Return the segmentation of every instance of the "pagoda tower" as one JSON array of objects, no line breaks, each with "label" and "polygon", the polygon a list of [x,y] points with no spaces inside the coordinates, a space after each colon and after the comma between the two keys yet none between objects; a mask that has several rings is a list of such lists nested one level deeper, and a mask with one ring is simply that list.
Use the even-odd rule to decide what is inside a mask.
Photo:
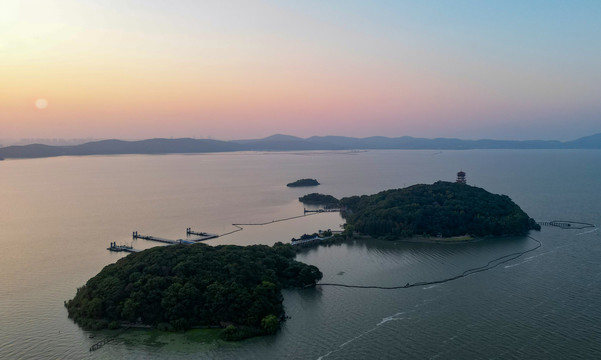
[{"label": "pagoda tower", "polygon": [[456,183],[465,184],[466,184],[466,173],[462,171],[459,171],[457,174],[457,178]]}]

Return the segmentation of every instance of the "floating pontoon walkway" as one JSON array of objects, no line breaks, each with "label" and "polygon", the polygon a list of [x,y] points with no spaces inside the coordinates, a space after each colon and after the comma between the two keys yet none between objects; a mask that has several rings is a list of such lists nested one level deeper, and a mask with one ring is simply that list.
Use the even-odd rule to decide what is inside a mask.
[{"label": "floating pontoon walkway", "polygon": [[292,241],[291,240],[291,245],[296,246],[297,246],[309,243],[318,242],[320,241],[329,239],[333,237],[334,236],[328,236],[326,237],[314,237],[306,239],[300,239]]},{"label": "floating pontoon walkway", "polygon": [[167,239],[159,237],[152,236],[140,235],[139,236],[138,231],[134,231],[132,234],[133,239],[140,239],[159,242],[163,243],[172,244],[178,244],[182,242],[183,241],[182,239],[176,240]]},{"label": "floating pontoon walkway", "polygon": [[116,242],[111,242],[110,246],[107,250],[115,252],[128,252],[133,253],[141,251],[137,249],[135,249],[133,247],[125,245],[117,245]]},{"label": "floating pontoon walkway", "polygon": [[[189,245],[193,244],[201,240],[206,240],[204,239],[185,240],[183,239],[173,240],[152,236],[140,235],[136,230],[132,234],[133,239],[140,239],[158,242],[164,243],[170,245],[180,244]],[[123,245],[117,245],[116,242],[111,242],[110,246],[107,250],[115,252],[127,252],[134,253],[142,250],[135,249],[131,246]]]},{"label": "floating pontoon walkway", "polygon": [[305,208],[304,211],[304,213],[315,213],[332,212],[339,212],[342,210],[340,209],[323,209],[309,210]]},{"label": "floating pontoon walkway", "polygon": [[198,232],[194,231],[190,228],[186,228],[186,233],[188,236],[191,235],[197,236],[200,238],[194,239],[192,240],[194,241],[202,241],[219,237],[219,236],[220,235],[203,232]]},{"label": "floating pontoon walkway", "polygon": [[186,228],[186,234],[189,235],[198,236],[198,238],[191,239],[187,240],[181,239],[176,240],[168,239],[160,237],[145,235],[141,235],[135,230],[132,234],[133,239],[140,239],[158,242],[169,244],[171,245],[176,244],[193,244],[197,242],[215,238],[219,237],[219,235],[210,233],[193,231],[191,228]]}]

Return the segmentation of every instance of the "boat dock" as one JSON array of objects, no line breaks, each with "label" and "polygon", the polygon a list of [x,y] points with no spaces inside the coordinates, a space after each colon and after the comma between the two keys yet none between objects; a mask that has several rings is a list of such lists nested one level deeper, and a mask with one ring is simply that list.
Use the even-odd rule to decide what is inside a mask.
[{"label": "boat dock", "polygon": [[193,231],[191,228],[187,228],[185,233],[189,236],[191,235],[195,236],[198,236],[199,238],[192,240],[195,241],[202,241],[219,237],[219,235],[210,233]]},{"label": "boat dock", "polygon": [[[158,242],[170,245],[180,244],[189,245],[202,241],[219,237],[219,235],[205,232],[194,231],[190,228],[187,228],[186,231],[187,236],[194,236],[198,238],[190,239],[179,239],[175,240],[159,237],[147,235],[141,235],[136,231],[132,232],[132,237],[134,240],[139,239]],[[117,252],[139,252],[139,249],[135,249],[131,246],[123,245],[117,245],[116,242],[111,242],[110,247],[106,250]]]},{"label": "boat dock", "polygon": [[172,244],[176,244],[180,243],[183,239],[175,240],[167,239],[159,237],[142,235],[138,234],[138,231],[134,231],[132,234],[133,239],[140,239],[159,242],[163,243]]},{"label": "boat dock", "polygon": [[190,228],[187,228],[186,231],[187,236],[196,236],[199,238],[189,239],[190,240],[179,239],[175,240],[159,237],[139,234],[138,231],[134,231],[132,234],[133,239],[140,239],[158,242],[169,244],[193,244],[197,242],[215,238],[219,237],[220,235],[203,232],[194,231]]},{"label": "boat dock", "polygon": [[307,239],[300,239],[292,241],[291,242],[292,245],[295,246],[316,242],[329,239],[333,237],[334,236],[330,236],[326,237],[314,237]]},{"label": "boat dock", "polygon": [[304,213],[315,213],[332,212],[339,212],[342,210],[340,209],[323,209],[309,210],[305,208],[304,211]]},{"label": "boat dock", "polygon": [[116,242],[112,242],[111,241],[109,249],[108,247],[107,250],[115,252],[128,252],[133,253],[138,252],[141,250],[135,249],[133,247],[125,245],[117,245]]}]

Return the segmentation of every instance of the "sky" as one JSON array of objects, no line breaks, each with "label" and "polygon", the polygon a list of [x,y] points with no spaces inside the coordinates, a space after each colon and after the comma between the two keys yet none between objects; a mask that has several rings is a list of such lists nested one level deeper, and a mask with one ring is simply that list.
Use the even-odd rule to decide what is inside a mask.
[{"label": "sky", "polygon": [[555,0],[392,1],[314,0],[295,1],[71,0],[1,0],[0,5],[0,139],[37,138],[119,138],[186,137],[224,139],[260,138],[277,133],[306,137],[313,135],[451,137],[466,139],[572,139],[601,132],[601,1]]}]

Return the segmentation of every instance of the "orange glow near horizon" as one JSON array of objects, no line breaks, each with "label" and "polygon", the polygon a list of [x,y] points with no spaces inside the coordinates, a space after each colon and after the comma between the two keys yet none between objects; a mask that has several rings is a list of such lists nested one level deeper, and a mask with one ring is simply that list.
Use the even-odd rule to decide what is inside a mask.
[{"label": "orange glow near horizon", "polygon": [[[109,137],[136,138],[160,136],[210,136],[226,139],[265,136],[278,132],[302,136],[333,134],[356,136],[384,135],[395,136],[409,135],[456,136],[477,128],[501,128],[504,121],[517,123],[530,119],[533,128],[552,118],[553,112],[595,111],[598,83],[576,71],[569,75],[556,71],[563,63],[530,67],[510,59],[497,59],[483,51],[464,54],[464,46],[448,47],[442,35],[433,36],[416,25],[413,33],[394,28],[394,37],[377,28],[357,28],[325,18],[308,5],[300,11],[259,1],[252,8],[197,4],[192,12],[183,5],[171,6],[150,0],[147,7],[141,9],[131,2],[85,3],[68,0],[9,0],[0,5],[0,80],[0,138],[39,137]],[[363,21],[359,14],[340,13],[348,21]],[[247,11],[257,16],[256,22],[246,16]],[[479,47],[491,46],[483,41]]]}]

